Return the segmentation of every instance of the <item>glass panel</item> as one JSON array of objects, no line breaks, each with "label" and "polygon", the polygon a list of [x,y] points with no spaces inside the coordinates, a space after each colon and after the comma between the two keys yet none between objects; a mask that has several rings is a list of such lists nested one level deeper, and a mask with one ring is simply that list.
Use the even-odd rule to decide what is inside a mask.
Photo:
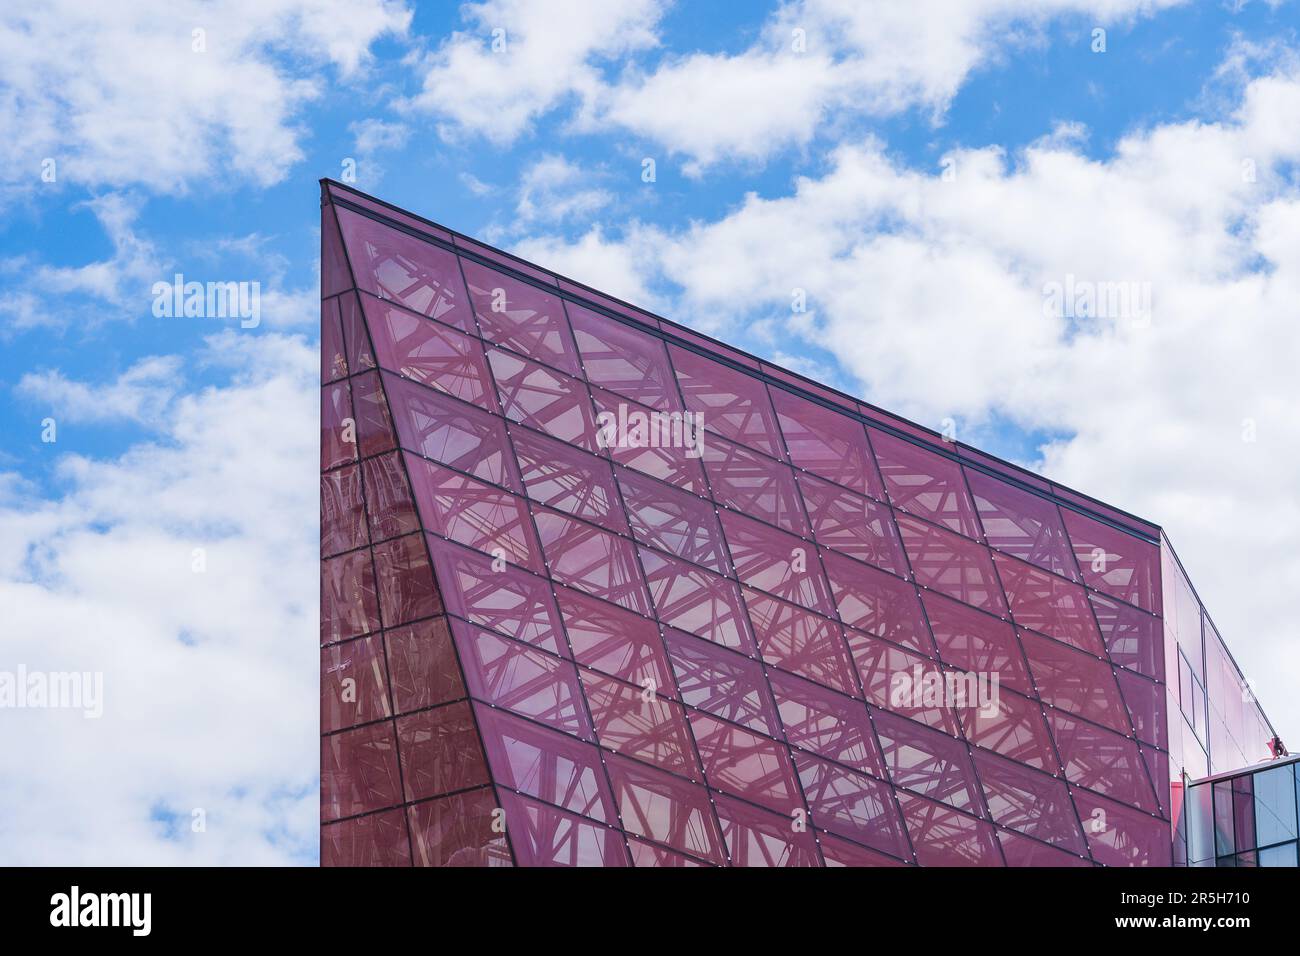
[{"label": "glass panel", "polygon": [[770,663],[847,694],[857,695],[858,691],[852,675],[852,666],[841,627],[833,621],[750,589],[742,589],[763,658]]},{"label": "glass panel", "polygon": [[321,557],[325,557],[363,546],[369,542],[365,520],[360,467],[349,465],[320,476]]},{"label": "glass panel", "polygon": [[628,540],[556,512],[534,509],[534,518],[552,577],[556,580],[605,600],[611,601],[642,615],[650,615],[650,600],[645,588],[634,545]]},{"label": "glass panel", "polygon": [[1079,575],[1061,517],[1055,503],[972,469],[964,469],[988,543],[992,547],[1051,572],[1079,581]]},{"label": "glass panel", "polygon": [[1119,803],[1114,802],[1076,788],[1071,789],[1079,814],[1084,823],[1084,832],[1093,860],[1107,866],[1144,866],[1167,867],[1173,864],[1169,822]]},{"label": "glass panel", "polygon": [[660,698],[648,689],[627,684],[583,670],[580,676],[600,744],[608,749],[647,762],[697,782],[702,778],[681,704]]},{"label": "glass panel", "polygon": [[[1154,814],[1158,809],[1147,773],[1135,743],[1131,740],[1089,724],[1067,717],[1060,711],[1048,710],[1049,722],[1070,782],[1096,791]],[[1165,839],[1167,848],[1170,842],[1168,828],[1165,823]]]},{"label": "glass panel", "polygon": [[775,457],[784,457],[775,416],[765,388],[761,381],[675,345],[670,345],[668,350],[688,410],[702,415],[704,428]]},{"label": "glass panel", "polygon": [[1128,668],[1156,680],[1164,680],[1164,658],[1161,619],[1139,610],[1090,592],[1088,597],[1096,616],[1109,656],[1115,664]]},{"label": "glass panel", "polygon": [[557,654],[566,653],[559,613],[547,580],[508,565],[498,568],[490,557],[432,538],[429,545],[434,556],[437,577],[448,611],[470,621]]},{"label": "glass panel", "polygon": [[769,672],[769,678],[787,740],[793,745],[843,765],[884,778],[884,766],[866,708],[861,702],[835,693],[821,686],[778,672]]},{"label": "glass panel", "polygon": [[1279,766],[1254,773],[1254,816],[1258,845],[1263,846],[1297,838],[1296,794],[1294,776],[1294,766]]},{"label": "glass panel", "polygon": [[798,474],[797,481],[812,523],[814,536],[824,546],[900,576],[908,576],[909,569],[892,515],[888,507],[863,496],[858,495],[806,474]]},{"label": "glass panel", "polygon": [[[653,422],[653,409],[624,402],[617,395],[592,387],[591,392],[596,409],[598,425],[616,428],[613,441],[606,440],[608,432],[602,431],[600,435],[615,462],[656,478],[697,495],[705,495],[707,491],[701,459],[704,432],[689,434],[680,431],[677,436],[683,440],[675,442],[671,421],[667,427],[647,428],[640,432],[631,426],[632,422]],[[695,444],[684,440],[689,437],[694,438]]]},{"label": "glass panel", "polygon": [[321,561],[320,614],[320,636],[322,644],[356,637],[379,629],[379,614],[373,564],[369,550],[360,550]]},{"label": "glass panel", "polygon": [[874,716],[874,723],[890,780],[898,787],[902,787],[973,813],[981,812],[978,788],[965,743],[888,713],[878,712]]},{"label": "glass panel", "polygon": [[320,866],[325,867],[402,867],[411,865],[410,845],[404,811],[396,809],[342,821],[322,827],[320,839]]},{"label": "glass panel", "polygon": [[819,559],[811,543],[732,512],[722,512],[721,519],[723,530],[738,578],[742,583],[824,615],[834,615],[835,607]]},{"label": "glass panel", "polygon": [[922,592],[922,601],[939,654],[943,661],[989,680],[996,674],[1001,687],[1008,687],[1026,694],[1034,692],[1020,647],[1012,627],[1004,621],[933,592]]},{"label": "glass panel", "polygon": [[375,635],[323,648],[321,654],[320,699],[322,732],[334,731],[391,716],[383,650],[379,637]]},{"label": "glass panel", "polygon": [[713,496],[716,501],[740,513],[749,515],[798,535],[807,536],[809,530],[791,468],[755,453],[737,444],[709,436],[705,443],[703,459]]},{"label": "glass panel", "polygon": [[571,663],[453,618],[451,625],[471,695],[479,699],[587,740],[593,738],[580,692],[576,670]]},{"label": "glass panel", "polygon": [[723,646],[735,648],[750,654],[757,652],[737,585],[733,581],[704,571],[693,566],[645,548],[638,548],[659,620],[666,625],[693,633]]},{"label": "glass panel", "polygon": [[586,453],[563,442],[511,425],[508,429],[527,494],[534,500],[557,509],[595,522],[608,529],[626,533],[629,527],[618,502],[618,495],[610,465],[606,460]]},{"label": "glass panel", "polygon": [[1131,732],[1126,709],[1110,667],[1095,658],[1062,644],[1022,630],[1020,635],[1040,697],[1046,703],[1066,710],[1125,735]]},{"label": "glass panel", "polygon": [[420,526],[399,453],[392,453],[365,460],[361,465],[369,520],[374,540],[378,541],[420,530]]},{"label": "glass panel", "polygon": [[729,574],[731,570],[727,550],[713,505],[707,500],[619,467],[617,477],[634,536],[642,542],[664,550],[721,574]]},{"label": "glass panel", "polygon": [[384,721],[323,737],[321,743],[321,812],[323,821],[360,814],[392,806],[400,802],[397,756],[391,721]]},{"label": "glass panel", "polygon": [[792,819],[769,813],[719,794],[715,800],[723,834],[729,849],[729,860],[732,866],[747,867],[815,867],[821,865],[812,831],[795,832]]},{"label": "glass panel", "polygon": [[657,338],[573,303],[567,303],[567,309],[588,381],[650,407],[663,410],[680,409],[682,405],[664,344]]},{"label": "glass panel", "polygon": [[914,579],[920,586],[939,591],[967,604],[998,615],[1006,614],[1006,603],[988,549],[960,536],[907,516],[898,516],[897,524],[910,561]]},{"label": "glass panel", "polygon": [[622,821],[628,831],[720,865],[725,861],[722,838],[705,789],[668,774],[611,754],[608,760],[609,776]]},{"label": "glass panel", "polygon": [[795,822],[795,810],[803,810],[803,804],[788,750],[775,741],[736,726],[693,711],[689,717],[706,778],[711,787],[728,792],[778,812],[786,821]]},{"label": "glass panel", "polygon": [[918,863],[923,866],[1002,866],[1003,860],[992,827],[987,823],[959,812],[947,806],[910,794],[899,792],[898,798],[916,854]]},{"label": "glass panel", "polygon": [[474,710],[495,783],[604,823],[612,823],[616,820],[612,799],[597,749],[572,737],[476,703]]},{"label": "glass panel", "polygon": [[385,637],[394,703],[397,713],[405,713],[466,697],[446,618],[437,618],[386,632]]},{"label": "glass panel", "polygon": [[1085,583],[1112,596],[1156,613],[1161,611],[1160,588],[1159,547],[1105,525],[1068,508],[1063,510],[1064,519]]},{"label": "glass panel", "polygon": [[504,791],[501,795],[507,828],[518,865],[522,867],[614,867],[631,866],[621,833],[542,803]]},{"label": "glass panel", "polygon": [[1018,625],[1032,629],[1100,657],[1104,655],[1104,647],[1083,588],[1017,560],[995,553],[994,560],[1009,603],[1012,618]]},{"label": "glass panel", "polygon": [[356,460],[355,423],[351,402],[349,382],[345,380],[322,389],[320,420],[321,471],[325,471]]},{"label": "glass panel", "polygon": [[492,386],[481,342],[475,338],[392,305],[366,296],[362,302],[381,366],[473,405],[497,411],[495,390]]},{"label": "glass panel", "polygon": [[324,385],[348,375],[339,310],[338,298],[324,300],[321,305],[321,381]]},{"label": "glass panel", "polygon": [[340,207],[337,211],[341,231],[356,278],[358,287],[383,299],[391,299],[417,312],[469,332],[473,329],[455,256],[446,250]]},{"label": "glass panel", "polygon": [[599,453],[601,449],[596,421],[590,397],[582,380],[561,375],[537,363],[525,360],[497,348],[489,348],[488,357],[505,417],[538,430],[593,453]]},{"label": "glass panel", "polygon": [[613,605],[561,586],[556,592],[567,635],[577,662],[641,687],[647,687],[664,696],[675,696],[675,684],[658,629],[654,622]]},{"label": "glass panel", "polygon": [[1061,771],[1038,702],[1004,690],[999,696],[996,708],[965,708],[960,712],[969,743],[992,750],[1021,763],[1055,775]]},{"label": "glass panel", "polygon": [[1061,781],[984,752],[975,752],[974,761],[993,822],[1079,854],[1086,853],[1086,846],[1066,785]]},{"label": "glass panel", "polygon": [[408,456],[407,462],[420,514],[426,529],[491,556],[542,573],[541,551],[535,538],[531,517],[524,499],[415,456]]},{"label": "glass panel", "polygon": [[883,500],[884,489],[867,442],[864,426],[858,421],[779,388],[768,388],[793,464],[855,491]]},{"label": "glass panel", "polygon": [[775,710],[761,666],[756,662],[727,651],[713,644],[670,629],[665,633],[665,639],[677,678],[682,700],[688,704],[729,720],[773,736],[779,732]]},{"label": "glass panel", "polygon": [[403,379],[386,376],[384,384],[393,398],[396,425],[402,446],[430,459],[489,483],[522,493],[514,458],[510,453],[504,425],[501,419]]},{"label": "glass panel", "polygon": [[794,758],[803,790],[815,825],[876,850],[901,858],[911,858],[901,823],[889,786],[874,779],[801,752],[796,752]]},{"label": "glass panel", "polygon": [[822,555],[824,567],[832,588],[841,620],[847,625],[929,654],[933,651],[933,645],[914,586],[908,582],[834,553],[827,552]]},{"label": "glass panel", "polygon": [[462,260],[464,272],[475,314],[484,338],[574,376],[582,374],[560,297],[469,260]]},{"label": "glass panel", "polygon": [[407,811],[417,865],[435,867],[465,867],[512,866],[512,861],[505,835],[495,825],[496,800],[490,787],[479,790],[425,802],[409,807]]},{"label": "glass panel", "polygon": [[442,604],[432,574],[423,536],[414,534],[375,545],[374,558],[382,616],[385,626],[391,627],[437,614],[442,611]]},{"label": "glass panel", "polygon": [[396,720],[397,736],[407,800],[414,801],[487,784],[490,780],[473,715],[467,701],[462,701],[401,717]]},{"label": "glass panel", "polygon": [[935,454],[907,441],[869,428],[870,440],[891,501],[896,508],[943,525],[970,538],[980,539],[980,531],[976,513],[959,466],[955,462]]},{"label": "glass panel", "polygon": [[360,456],[366,458],[396,448],[396,440],[385,395],[380,386],[379,372],[370,372],[352,379],[352,390],[354,410],[356,419],[356,432]]},{"label": "glass panel", "polygon": [[960,733],[956,715],[941,693],[945,685],[944,672],[935,662],[883,641],[855,631],[848,631],[847,636],[868,702],[942,730],[954,736]]}]

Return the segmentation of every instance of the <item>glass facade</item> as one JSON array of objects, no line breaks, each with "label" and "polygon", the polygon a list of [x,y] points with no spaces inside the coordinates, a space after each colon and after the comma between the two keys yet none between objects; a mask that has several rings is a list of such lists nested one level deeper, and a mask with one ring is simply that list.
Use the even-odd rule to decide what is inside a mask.
[{"label": "glass facade", "polygon": [[1187,795],[1185,832],[1188,864],[1199,867],[1297,867],[1297,837],[1300,832],[1300,823],[1297,818],[1300,758],[1272,762],[1236,773],[1216,776],[1189,784]]},{"label": "glass facade", "polygon": [[[1270,729],[1158,527],[755,358],[337,184],[322,184],[321,643],[321,856],[323,865],[621,866],[1168,865],[1190,854],[1181,780],[1266,756]],[[1222,818],[1210,798],[1209,817],[1236,841],[1241,814]],[[1254,833],[1278,825],[1252,805]]]}]

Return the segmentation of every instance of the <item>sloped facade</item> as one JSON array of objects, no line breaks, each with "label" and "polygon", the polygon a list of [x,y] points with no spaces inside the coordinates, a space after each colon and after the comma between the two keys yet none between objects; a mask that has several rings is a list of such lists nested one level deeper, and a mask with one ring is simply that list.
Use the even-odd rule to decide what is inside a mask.
[{"label": "sloped facade", "polygon": [[1180,818],[1182,781],[1264,759],[1272,732],[1158,527],[846,396],[330,181],[322,184],[321,641],[321,855],[323,865],[627,866],[1167,865],[1187,859]]}]

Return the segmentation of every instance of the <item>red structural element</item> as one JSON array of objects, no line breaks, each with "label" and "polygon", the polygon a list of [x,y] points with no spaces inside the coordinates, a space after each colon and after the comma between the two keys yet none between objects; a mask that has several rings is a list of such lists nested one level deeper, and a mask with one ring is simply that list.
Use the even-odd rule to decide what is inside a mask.
[{"label": "red structural element", "polygon": [[1166,865],[1188,859],[1180,821],[1183,781],[1263,759],[1274,736],[1159,527],[348,188],[322,183],[321,644],[321,861],[327,865],[518,866]]}]

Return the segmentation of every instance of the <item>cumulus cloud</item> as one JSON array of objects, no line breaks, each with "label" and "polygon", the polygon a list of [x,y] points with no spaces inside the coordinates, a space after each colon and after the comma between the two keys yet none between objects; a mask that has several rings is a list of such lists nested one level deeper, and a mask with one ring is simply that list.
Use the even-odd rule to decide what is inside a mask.
[{"label": "cumulus cloud", "polygon": [[298,110],[321,93],[321,71],[329,66],[346,79],[365,67],[372,43],[386,34],[405,34],[411,14],[396,0],[264,0],[255,4],[236,0],[141,0],[128,4],[89,4],[71,0],[54,0],[37,5],[6,4],[0,12],[0,181],[12,191],[39,188],[45,159],[53,160],[56,181],[108,187],[138,186],[156,192],[183,191],[198,180],[237,180],[265,186],[280,181],[293,164],[303,158]]},{"label": "cumulus cloud", "polygon": [[14,389],[20,397],[45,409],[58,420],[85,423],[128,421],[150,424],[157,422],[181,386],[181,360],[175,356],[152,356],[140,360],[106,385],[94,385],[68,378],[57,369],[24,374]]},{"label": "cumulus cloud", "polygon": [[519,187],[516,211],[522,221],[553,221],[586,217],[612,202],[613,196],[608,190],[595,186],[596,174],[565,158],[554,154],[546,154],[524,171]]},{"label": "cumulus cloud", "polygon": [[462,131],[482,136],[497,144],[509,143],[531,128],[535,119],[564,101],[589,101],[600,91],[602,66],[615,57],[656,45],[655,27],[663,11],[655,0],[558,0],[543,5],[522,0],[489,0],[463,7],[463,16],[471,28],[451,34],[423,63],[423,89],[404,104],[410,109],[439,117],[444,134],[453,137]]},{"label": "cumulus cloud", "polygon": [[1013,49],[1038,41],[1048,24],[1063,18],[1086,18],[1087,26],[1122,24],[1185,0],[927,0],[906,4],[882,0],[797,0],[779,4],[752,45],[735,52],[698,52],[666,56],[647,66],[626,55],[618,70],[608,63],[613,53],[636,54],[657,45],[661,10],[642,0],[592,4],[573,0],[563,12],[580,15],[579,26],[559,11],[509,0],[494,0],[465,8],[475,29],[454,35],[437,50],[425,68],[423,92],[407,104],[439,117],[446,137],[469,132],[504,145],[528,131],[540,115],[570,105],[573,128],[587,132],[625,130],[686,159],[685,172],[695,176],[721,161],[761,162],[782,149],[807,145],[828,123],[841,125],[855,117],[882,117],[917,108],[938,119],[970,74]]},{"label": "cumulus cloud", "polygon": [[[0,859],[9,864],[269,864],[313,861],[316,851],[317,792],[316,581],[316,350],[298,337],[229,334],[211,339],[203,360],[231,370],[224,384],[176,398],[160,438],[104,460],[73,454],[60,456],[57,471],[64,493],[42,499],[8,473],[0,476],[0,631],[6,635],[6,666],[42,672],[103,673],[103,717],[90,720],[74,709],[3,710],[7,771],[0,779]],[[119,381],[99,395],[111,403]],[[176,358],[157,358],[151,368],[177,363]],[[196,809],[206,828],[195,833]]]}]

